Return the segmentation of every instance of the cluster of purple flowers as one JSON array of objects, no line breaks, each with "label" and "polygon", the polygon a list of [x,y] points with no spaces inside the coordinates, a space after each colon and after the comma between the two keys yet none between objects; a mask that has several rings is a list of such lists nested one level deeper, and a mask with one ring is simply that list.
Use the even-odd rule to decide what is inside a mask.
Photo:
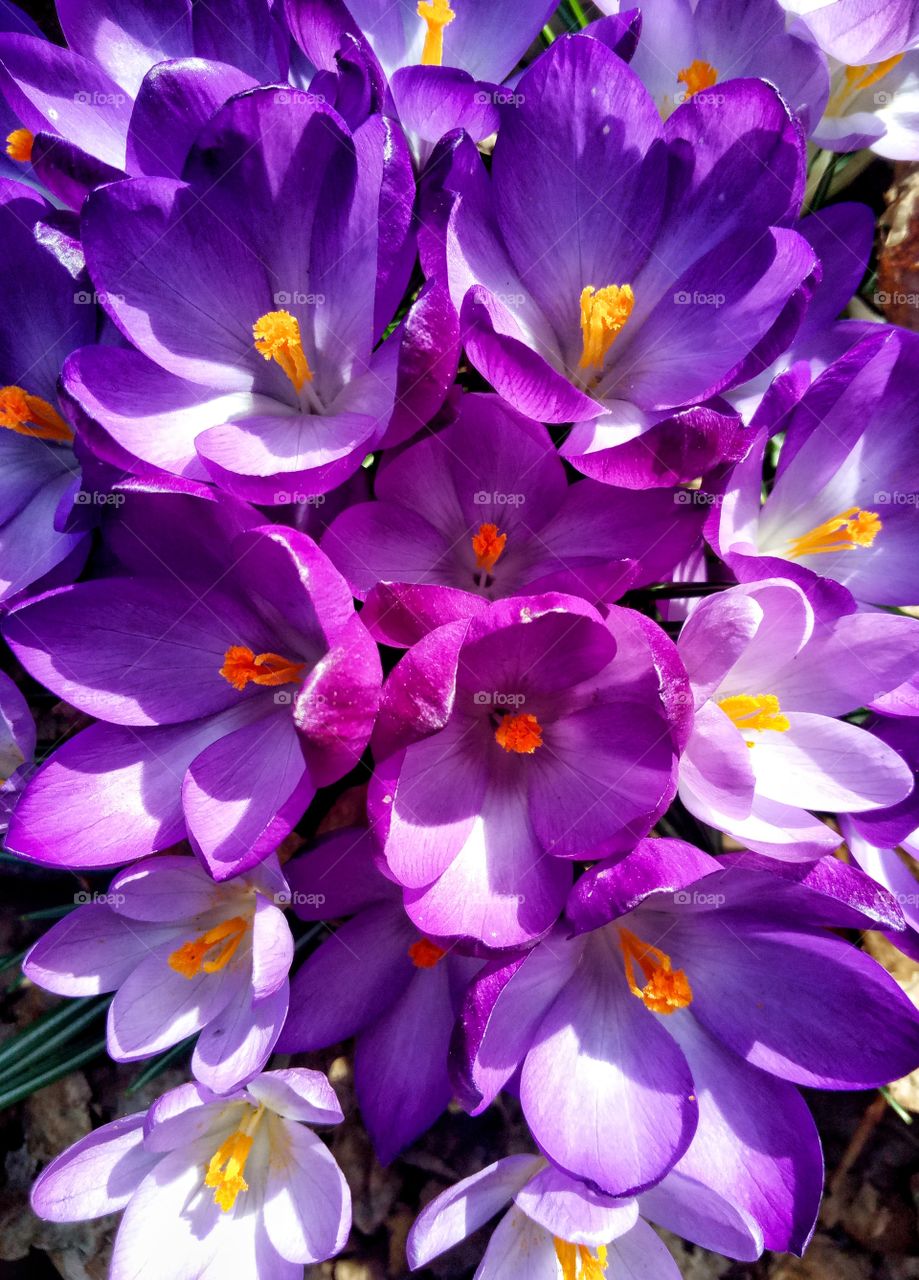
[{"label": "cluster of purple flowers", "polygon": [[[0,193],[0,593],[4,642],[26,673],[81,713],[80,728],[36,764],[34,724],[17,685],[0,682],[0,808],[8,852],[49,868],[116,872],[105,895],[66,914],[29,951],[27,978],[65,997],[110,993],[107,1048],[117,1062],[145,1060],[195,1036],[190,1082],[92,1132],[41,1172],[32,1197],[38,1215],[63,1222],[124,1210],[111,1265],[112,1280],[289,1279],[344,1248],[351,1222],[348,1184],[314,1126],[343,1119],[329,1081],[303,1066],[270,1069],[272,1054],[312,1053],[351,1038],[360,1116],[383,1163],[420,1137],[455,1098],[474,1115],[505,1091],[519,1100],[533,1143],[449,1189],[420,1213],[407,1245],[415,1269],[500,1215],[477,1274],[480,1280],[674,1280],[678,1269],[650,1222],[738,1260],[807,1246],[823,1189],[820,1140],[798,1088],[877,1088],[919,1067],[919,1011],[852,938],[874,928],[919,959],[919,887],[904,855],[919,855],[919,622],[905,611],[919,602],[919,337],[886,324],[837,319],[864,277],[873,233],[869,209],[813,199],[829,150],[919,159],[918,0],[602,0],[584,29],[536,43],[556,0],[57,0],[63,48],[5,0],[0,1],[0,107],[7,138]],[[298,957],[301,921],[328,922],[322,943]]]}]

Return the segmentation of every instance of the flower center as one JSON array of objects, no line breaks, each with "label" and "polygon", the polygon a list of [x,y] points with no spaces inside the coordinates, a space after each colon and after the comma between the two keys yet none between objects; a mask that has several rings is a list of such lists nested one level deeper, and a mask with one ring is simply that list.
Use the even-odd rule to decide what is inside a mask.
[{"label": "flower center", "polygon": [[285,310],[266,312],[253,324],[253,334],[256,350],[267,360],[274,360],[281,368],[299,394],[305,383],[314,380],[303,349],[298,319]]},{"label": "flower center", "polygon": [[6,138],[6,154],[13,160],[20,163],[27,163],[31,161],[34,136],[32,132],[25,128],[19,128],[12,131]]},{"label": "flower center", "polygon": [[843,550],[870,547],[883,526],[877,513],[853,507],[842,512],[798,538],[790,540],[789,558],[797,559],[803,556],[832,553]]},{"label": "flower center", "polygon": [[207,973],[217,972],[226,966],[236,951],[248,927],[245,918],[234,916],[223,921],[184,944],[169,955],[168,962],[170,968],[189,979],[198,975],[202,968]]},{"label": "flower center", "polygon": [[420,64],[441,66],[443,62],[444,40],[444,28],[454,21],[456,15],[446,0],[419,0],[417,7],[418,16],[426,23],[426,33]]},{"label": "flower center", "polygon": [[[654,1013],[670,1014],[689,1005],[692,1001],[692,991],[684,970],[673,970],[670,957],[659,949],[645,943],[625,927],[619,929],[619,940],[623,952],[626,978],[632,994],[642,1000],[646,1007]],[[634,966],[636,962],[644,975],[645,984],[642,988],[637,985]]]},{"label": "flower center", "polygon": [[583,347],[578,367],[600,369],[610,348],[628,320],[634,305],[634,295],[630,284],[620,285],[609,285],[597,290],[589,285],[582,290],[580,297],[580,319]]},{"label": "flower center", "polygon": [[306,664],[295,662],[278,654],[270,652],[255,654],[252,649],[245,646],[231,646],[225,651],[224,664],[218,672],[236,689],[242,692],[250,682],[261,686],[274,687],[289,683],[298,683]]},{"label": "flower center", "polygon": [[535,715],[528,714],[505,715],[495,732],[495,738],[498,744],[507,751],[522,754],[533,754],[537,748],[543,746],[542,729]]},{"label": "flower center", "polygon": [[604,1280],[607,1272],[607,1248],[601,1245],[594,1251],[585,1246],[573,1244],[553,1236],[556,1255],[562,1271],[563,1280],[600,1280]]},{"label": "flower center", "polygon": [[264,1104],[256,1108],[250,1108],[251,1114],[243,1123],[218,1149],[210,1160],[205,1178],[205,1186],[214,1189],[214,1201],[224,1213],[232,1209],[240,1192],[248,1190],[248,1185],[243,1176],[245,1164],[252,1147],[254,1134],[265,1111]]},{"label": "flower center", "polygon": [[[776,695],[768,694],[758,695],[734,695],[719,700],[718,705],[739,730],[769,730],[785,732],[790,728],[789,720],[781,711],[779,701]],[[753,741],[745,740],[750,749],[755,745]]]},{"label": "flower center", "polygon": [[827,114],[833,116],[844,114],[851,100],[858,94],[874,86],[890,71],[902,61],[904,54],[900,53],[876,64],[855,65],[845,67],[839,84],[827,104]]},{"label": "flower center", "polygon": [[26,392],[18,386],[7,386],[0,389],[0,426],[8,428],[27,437],[63,443],[72,443],[74,434],[62,417],[47,401]]},{"label": "flower center", "polygon": [[486,572],[491,572],[504,550],[507,540],[507,533],[499,533],[497,525],[490,523],[481,524],[478,531],[472,538],[472,547],[476,557],[477,567]]},{"label": "flower center", "polygon": [[430,969],[436,966],[448,952],[426,937],[422,937],[409,947],[408,954],[415,967],[421,969]]},{"label": "flower center", "polygon": [[706,61],[697,59],[692,62],[689,66],[679,71],[677,78],[679,82],[685,85],[685,92],[684,99],[689,100],[698,93],[713,87],[717,83],[718,75],[716,68]]}]

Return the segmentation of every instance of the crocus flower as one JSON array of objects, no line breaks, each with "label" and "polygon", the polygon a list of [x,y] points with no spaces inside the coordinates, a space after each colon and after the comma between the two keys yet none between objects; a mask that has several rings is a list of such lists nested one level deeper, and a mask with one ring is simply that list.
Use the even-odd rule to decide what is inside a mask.
[{"label": "crocus flower", "polygon": [[679,652],[689,675],[695,706],[694,727],[680,764],[680,797],[692,814],[753,849],[780,857],[814,858],[834,850],[839,836],[809,811],[862,812],[889,807],[903,799],[912,788],[912,771],[895,751],[863,729],[838,718],[861,707],[915,672],[919,625],[916,620],[882,613],[854,613],[828,618],[815,612],[801,587],[783,578],[732,588],[697,605],[680,635]]},{"label": "crocus flower", "polygon": [[762,1252],[762,1234],[750,1217],[733,1207],[728,1200],[692,1179],[673,1173],[648,1192],[636,1197],[615,1198],[600,1194],[550,1164],[543,1157],[520,1154],[506,1157],[448,1188],[422,1210],[411,1229],[406,1246],[409,1265],[415,1271],[474,1233],[497,1214],[507,1210],[494,1229],[476,1274],[477,1280],[559,1280],[602,1280],[606,1277],[633,1276],[646,1280],[679,1280],[681,1273],[669,1251],[645,1219],[673,1229],[699,1245],[739,1259],[752,1260]]},{"label": "crocus flower", "polygon": [[[725,428],[724,415],[706,401],[769,365],[794,335],[817,263],[812,247],[784,224],[799,210],[804,169],[799,127],[774,89],[756,80],[724,84],[717,108],[692,98],[662,123],[655,103],[635,73],[598,39],[558,39],[519,80],[520,105],[504,114],[489,178],[480,167],[461,183],[448,223],[445,268],[470,360],[506,400],[523,413],[542,421],[575,423],[562,451],[579,470],[608,481],[608,453],[668,421],[683,433],[717,434]],[[661,482],[638,475],[631,487]],[[644,464],[653,477],[652,454]]]},{"label": "crocus flower", "polygon": [[[751,442],[747,457],[734,468],[709,533],[718,552],[741,582],[783,575],[808,589],[820,578],[841,584],[861,601],[878,606],[907,605],[919,599],[919,573],[915,553],[919,513],[919,446],[910,425],[919,409],[914,373],[919,341],[905,330],[867,325],[868,335],[822,372],[790,415],[767,421],[769,414],[761,414],[762,428]],[[785,431],[774,486],[762,501],[762,463],[771,432]]]},{"label": "crocus flower", "polygon": [[53,209],[40,195],[15,182],[0,178],[0,237],[5,247],[0,270],[3,306],[0,310],[0,459],[3,479],[0,491],[0,599],[7,600],[57,569],[61,581],[79,571],[87,548],[85,532],[68,527],[68,518],[80,481],[80,469],[73,452],[74,432],[58,403],[57,384],[61,364],[70,351],[96,337],[98,311],[85,288],[85,278],[75,278],[53,250],[53,234],[42,227]]},{"label": "crocus flower", "polygon": [[81,905],[50,928],[34,945],[24,961],[24,973],[37,984],[64,996],[80,996],[116,991],[108,1013],[108,1053],[118,1062],[146,1058],[200,1032],[191,1064],[194,1076],[214,1092],[226,1093],[263,1069],[275,1044],[288,1009],[288,975],[294,944],[280,904],[287,901],[287,886],[275,857],[225,884],[217,884],[192,856],[169,855],[143,861],[119,874],[101,899]]},{"label": "crocus flower", "polygon": [[895,160],[916,160],[919,156],[919,128],[915,122],[919,105],[919,51],[914,48],[873,63],[849,65],[830,59],[831,91],[824,114],[813,131],[813,142],[830,151],[847,152],[867,148],[884,157]]},{"label": "crocus flower", "polygon": [[801,1249],[810,1236],[822,1186],[822,1162],[815,1128],[795,1085],[837,1089],[870,1087],[898,1077],[919,1062],[919,1013],[877,962],[829,931],[845,927],[903,926],[896,903],[862,874],[830,859],[814,867],[778,863],[749,853],[714,859],[677,840],[643,840],[624,860],[599,862],[575,884],[566,910],[570,921],[526,953],[487,964],[469,988],[456,1055],[459,1082],[476,1113],[487,1105],[520,1069],[519,1092],[527,1122],[540,1149],[552,1162],[607,1195],[633,1195],[657,1182],[672,1169],[712,1189],[759,1224],[767,1249]]},{"label": "crocus flower", "polygon": [[194,1280],[209,1275],[235,1276],[243,1280],[301,1280],[304,1266],[335,1256],[345,1245],[351,1222],[351,1200],[347,1182],[326,1145],[306,1126],[339,1124],[343,1117],[333,1090],[323,1074],[300,1068],[260,1074],[243,1089],[219,1097],[201,1085],[185,1084],[161,1096],[147,1111],[116,1119],[82,1138],[44,1169],[32,1190],[32,1206],[38,1217],[57,1222],[82,1221],[122,1211],[109,1272],[110,1280],[132,1280],[141,1274],[153,1280]]},{"label": "crocus flower", "polygon": [[391,873],[405,888],[406,911],[417,928],[434,937],[468,936],[498,947],[519,945],[546,931],[558,916],[571,882],[571,859],[628,850],[672,800],[677,752],[686,735],[690,696],[674,647],[661,629],[635,612],[612,606],[607,617],[574,596],[547,594],[496,601],[474,618],[437,627],[408,651],[388,678],[373,748],[377,763],[368,807]]},{"label": "crocus flower", "polygon": [[849,65],[880,62],[919,44],[919,6],[914,0],[799,0],[779,0],[784,8],[801,17],[812,37],[829,56]]},{"label": "crocus flower", "polygon": [[259,525],[258,513],[227,500],[219,504],[191,497],[132,493],[109,535],[121,559],[118,573],[47,594],[10,616],[7,637],[25,667],[69,702],[100,721],[60,747],[34,776],[15,811],[8,846],[27,857],[56,865],[109,868],[166,848],[187,837],[214,877],[220,880],[249,869],[273,851],[301,816],[317,788],[333,782],[353,768],[366,744],[375,714],[381,676],[378,652],[356,615],[348,586],[310,538],[294,530]]},{"label": "crocus flower", "polygon": [[[289,864],[287,872],[294,912],[306,921],[351,917],[312,953],[293,979],[291,1009],[278,1046],[279,1052],[311,1052],[354,1036],[354,1085],[362,1118],[381,1163],[387,1163],[431,1126],[447,1106],[453,1095],[448,1073],[448,1050],[459,1002],[480,962],[452,952],[447,941],[423,936],[404,913],[400,888],[376,868],[377,848],[366,828],[350,827],[323,837],[312,851]],[[406,1053],[406,1045],[424,1046],[418,1053]]]},{"label": "crocus flower", "polygon": [[200,127],[230,96],[258,84],[286,80],[288,63],[282,31],[264,0],[226,0],[218,13],[204,5],[193,6],[186,0],[132,0],[131,5],[114,5],[108,0],[58,0],[57,15],[69,46],[64,49],[23,24],[0,24],[0,88],[15,126],[6,137],[7,154],[21,166],[31,163],[34,173],[65,203],[77,209],[90,189],[128,173],[179,176],[186,153]]},{"label": "crocus flower", "polygon": [[212,478],[246,499],[272,505],[327,491],[351,475],[381,438],[394,411],[400,350],[399,334],[373,350],[389,324],[411,265],[405,232],[414,190],[410,165],[393,127],[376,116],[353,136],[334,111],[301,95],[265,89],[236,98],[216,116],[190,155],[183,183],[166,178],[130,179],[95,192],[86,205],[81,228],[89,267],[113,320],[138,349],[90,347],[76,354],[63,372],[66,394],[129,456],[195,482]]},{"label": "crocus flower", "polygon": [[495,395],[464,395],[455,423],[383,461],[375,480],[376,501],[349,506],[330,526],[321,544],[365,606],[361,618],[380,642],[399,645],[414,642],[434,626],[481,611],[489,601],[517,594],[555,590],[578,595],[593,603],[612,602],[630,587],[664,578],[697,544],[704,505],[677,502],[674,491],[614,489],[587,479],[569,486],[563,465],[544,427],[516,413]]},{"label": "crocus flower", "polygon": [[[818,48],[796,31],[787,29],[786,15],[778,0],[745,0],[741,22],[733,0],[641,0],[641,37],[630,63],[666,117],[680,104],[702,93],[715,105],[723,82],[743,77],[757,77],[774,83],[809,133],[821,116],[829,94],[829,79],[826,61]],[[611,15],[632,8],[631,0],[598,0],[598,9]]]}]

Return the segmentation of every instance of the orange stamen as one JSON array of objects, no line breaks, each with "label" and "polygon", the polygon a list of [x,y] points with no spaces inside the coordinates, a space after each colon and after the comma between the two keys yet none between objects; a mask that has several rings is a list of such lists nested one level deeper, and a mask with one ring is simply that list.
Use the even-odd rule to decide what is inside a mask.
[{"label": "orange stamen", "polygon": [[244,1121],[239,1130],[232,1133],[218,1149],[210,1160],[205,1178],[205,1186],[214,1189],[214,1201],[224,1213],[232,1209],[239,1194],[249,1189],[243,1175],[245,1164],[253,1144],[253,1136],[265,1111],[263,1103]]},{"label": "orange stamen", "polygon": [[677,80],[686,86],[685,98],[690,99],[697,94],[712,87],[717,83],[718,75],[716,68],[706,61],[702,60],[694,60],[689,66],[678,72]]},{"label": "orange stamen", "polygon": [[613,343],[626,324],[634,306],[634,294],[630,284],[620,285],[609,285],[597,290],[592,286],[586,286],[580,294],[580,319],[583,347],[579,367],[583,369],[591,367],[600,369]]},{"label": "orange stamen", "polygon": [[472,547],[476,557],[478,568],[487,572],[491,571],[503,552],[507,541],[507,533],[499,534],[497,525],[491,523],[481,524],[478,531],[472,538]]},{"label": "orange stamen", "polygon": [[602,1280],[606,1277],[608,1264],[606,1247],[600,1246],[595,1250],[591,1250],[586,1246],[573,1244],[558,1237],[553,1237],[556,1255],[562,1271],[563,1280],[592,1280]]},{"label": "orange stamen", "polygon": [[[643,942],[627,928],[619,927],[620,944],[624,955],[625,971],[630,991],[645,1004],[648,1009],[656,1013],[670,1014],[689,1005],[692,1000],[692,991],[684,970],[673,970],[670,957],[659,949]],[[645,987],[639,987],[635,979],[634,963],[638,964],[645,978]]]},{"label": "orange stamen", "polygon": [[254,654],[253,650],[245,646],[229,646],[224,656],[224,664],[218,672],[236,689],[242,692],[250,682],[261,686],[274,687],[288,683],[298,683],[306,664],[298,663],[272,652]]},{"label": "orange stamen", "polygon": [[0,388],[0,425],[27,437],[62,443],[71,443],[74,438],[74,433],[53,406],[41,398],[28,393],[18,386],[12,385]]},{"label": "orange stamen", "polygon": [[299,323],[295,316],[283,309],[263,314],[253,325],[253,334],[256,350],[267,360],[275,360],[299,393],[305,382],[311,382],[313,377],[303,349]]},{"label": "orange stamen", "polygon": [[454,21],[456,14],[449,6],[446,0],[419,0],[417,7],[418,16],[425,22],[427,28],[420,64],[440,66],[443,64],[444,40],[444,28]]},{"label": "orange stamen", "polygon": [[217,972],[227,965],[237,949],[248,927],[244,918],[236,916],[224,921],[184,944],[168,956],[169,967],[189,979],[198,975],[202,968],[207,973]]},{"label": "orange stamen", "polygon": [[809,555],[825,554],[870,547],[883,527],[882,522],[877,514],[857,507],[851,507],[816,527],[801,537],[790,540],[789,558],[796,559]]},{"label": "orange stamen", "polygon": [[427,938],[421,938],[409,947],[408,954],[416,968],[423,969],[429,969],[435,967],[448,952]]},{"label": "orange stamen", "polygon": [[542,730],[536,716],[529,714],[505,715],[495,732],[495,739],[506,751],[521,754],[533,754],[537,748],[543,745]]},{"label": "orange stamen", "polygon": [[6,138],[6,154],[14,161],[25,164],[31,162],[34,139],[33,133],[24,127],[13,130]]}]

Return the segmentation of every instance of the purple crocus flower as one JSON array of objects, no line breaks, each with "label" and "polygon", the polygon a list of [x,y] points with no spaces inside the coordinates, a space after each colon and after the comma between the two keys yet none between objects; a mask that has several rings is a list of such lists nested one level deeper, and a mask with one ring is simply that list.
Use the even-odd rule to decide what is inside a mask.
[{"label": "purple crocus flower", "polygon": [[914,0],[780,0],[784,8],[801,17],[813,38],[832,57],[848,65],[880,62],[919,44],[919,4]]},{"label": "purple crocus flower", "polygon": [[[351,475],[382,438],[394,410],[400,359],[417,355],[410,323],[377,348],[401,295],[412,263],[407,229],[414,191],[410,162],[393,126],[375,116],[353,135],[332,109],[287,91],[260,89],[236,98],[216,115],[190,154],[183,181],[149,177],[112,184],[92,194],[83,212],[82,233],[91,274],[115,323],[138,349],[87,347],[68,361],[63,377],[66,393],[119,446],[113,460],[122,464],[125,455],[192,481],[212,479],[246,499],[272,505],[328,491]],[[432,358],[441,334],[429,335]],[[415,383],[424,371],[412,366]]]},{"label": "purple crocus flower", "polygon": [[75,347],[95,339],[99,314],[82,279],[72,273],[54,250],[59,237],[45,221],[54,211],[40,195],[19,184],[0,177],[0,237],[5,247],[0,269],[0,287],[4,301],[0,321],[0,600],[7,600],[55,570],[61,582],[80,570],[87,548],[86,534],[68,524],[74,496],[80,485],[80,469],[73,452],[74,432],[58,404],[57,383],[62,361]]},{"label": "purple crocus flower", "polygon": [[378,651],[354,612],[352,597],[344,581],[311,539],[298,531],[260,524],[257,512],[227,499],[220,504],[191,497],[132,493],[109,534],[121,564],[113,575],[52,592],[22,607],[8,619],[6,637],[26,669],[72,704],[101,721],[68,740],[35,774],[16,808],[8,841],[10,848],[31,859],[71,867],[111,867],[167,848],[186,837],[218,881],[251,868],[272,852],[301,816],[316,790],[350,771],[365,747],[376,712],[381,675]]},{"label": "purple crocus flower", "polygon": [[[377,869],[378,848],[366,828],[347,828],[324,837],[311,852],[287,866],[293,910],[304,920],[328,920],[351,917],[311,955],[293,979],[291,1009],[278,1046],[279,1052],[311,1052],[354,1036],[354,1082],[361,1115],[380,1161],[385,1165],[433,1124],[454,1096],[448,1073],[448,1050],[459,1003],[480,962],[451,952],[448,941],[423,936],[405,915],[400,888]],[[423,1045],[423,1052],[406,1053],[407,1045]]]},{"label": "purple crocus flower", "polygon": [[219,12],[186,0],[133,0],[129,5],[106,0],[58,0],[55,9],[69,46],[62,49],[22,23],[0,24],[0,90],[18,128],[8,131],[7,152],[21,166],[31,162],[33,172],[62,201],[75,209],[95,186],[131,173],[179,177],[183,160],[199,128],[230,96],[258,84],[286,80],[288,63],[283,33],[265,0],[225,0]]},{"label": "purple crocus flower", "polygon": [[488,1105],[519,1071],[519,1094],[531,1132],[545,1156],[604,1195],[631,1195],[650,1187],[671,1170],[708,1187],[757,1222],[768,1249],[801,1251],[812,1229],[823,1182],[819,1139],[796,1085],[835,1089],[868,1088],[898,1077],[919,1062],[919,1014],[879,964],[829,931],[841,928],[902,927],[896,902],[860,873],[830,859],[813,866],[779,864],[749,853],[714,859],[681,842],[660,838],[642,841],[624,860],[599,863],[577,882],[568,901],[568,924],[522,955],[490,962],[470,986],[456,1048],[458,1082],[476,1113]]},{"label": "purple crocus flower", "polygon": [[[880,606],[907,605],[919,598],[919,573],[915,553],[919,513],[919,446],[910,425],[919,410],[914,371],[919,352],[919,340],[905,330],[869,325],[867,335],[819,376],[790,415],[765,423],[751,442],[747,457],[734,468],[710,531],[715,548],[741,582],[776,576],[790,577],[807,590],[821,577],[843,585],[862,602]],[[771,432],[785,431],[774,486],[762,502],[762,463]]]},{"label": "purple crocus flower", "polygon": [[697,544],[705,506],[678,502],[673,490],[617,490],[587,479],[569,486],[563,465],[544,427],[514,412],[495,395],[464,395],[455,423],[383,461],[375,480],[376,501],[353,505],[337,516],[321,544],[365,606],[361,618],[379,641],[397,645],[412,644],[434,626],[482,611],[489,601],[517,594],[551,591],[571,592],[597,604],[615,600],[628,588],[664,578]]},{"label": "purple crocus flower", "polygon": [[35,983],[64,996],[82,996],[115,990],[108,1017],[108,1053],[118,1062],[146,1058],[200,1032],[191,1064],[194,1076],[214,1092],[225,1093],[264,1069],[287,1014],[293,941],[280,904],[286,902],[288,888],[275,857],[225,884],[217,884],[192,856],[169,855],[143,861],[117,875],[103,899],[84,904],[55,924],[31,949],[22,968]]},{"label": "purple crocus flower", "polygon": [[835,850],[839,836],[809,811],[861,812],[885,808],[902,800],[912,788],[912,771],[893,749],[861,728],[839,719],[893,688],[915,671],[919,626],[915,620],[883,613],[854,613],[828,618],[817,615],[799,585],[782,578],[733,588],[699,603],[680,634],[679,652],[690,678],[695,706],[693,730],[680,764],[680,798],[694,815],[751,848],[780,857],[815,858]]},{"label": "purple crocus flower", "polygon": [[632,1276],[647,1280],[679,1280],[681,1273],[669,1251],[645,1219],[678,1232],[696,1244],[742,1260],[754,1260],[762,1251],[762,1234],[752,1218],[702,1183],[673,1172],[654,1188],[636,1197],[615,1198],[599,1194],[540,1157],[521,1154],[505,1157],[447,1189],[423,1209],[410,1231],[406,1248],[410,1267],[415,1271],[474,1233],[500,1212],[508,1210],[495,1227],[476,1274],[477,1280],[507,1280],[524,1275],[530,1280],[602,1280],[607,1276]]},{"label": "purple crocus flower", "polygon": [[571,882],[571,859],[629,850],[666,808],[673,796],[677,754],[688,730],[691,697],[675,648],[661,629],[636,612],[612,606],[607,617],[572,596],[547,594],[496,601],[475,617],[438,627],[408,651],[388,678],[373,746],[377,765],[369,796],[369,810],[393,877],[405,887],[406,911],[417,928],[434,937],[468,936],[498,947],[524,944],[550,928],[561,909]]},{"label": "purple crocus flower", "polygon": [[[631,64],[666,118],[679,104],[703,93],[714,106],[724,81],[755,76],[774,83],[809,133],[821,116],[829,94],[829,77],[825,58],[814,44],[795,31],[787,30],[786,15],[778,0],[746,0],[741,22],[733,0],[641,0],[641,36]],[[630,0],[598,0],[598,9],[611,15],[634,7]],[[750,31],[756,31],[756,40],[750,40]]]},{"label": "purple crocus flower", "polygon": [[201,1085],[187,1083],[161,1096],[147,1111],[113,1120],[81,1139],[44,1169],[32,1190],[32,1206],[38,1217],[57,1222],[81,1221],[123,1211],[110,1266],[110,1280],[195,1280],[213,1274],[253,1280],[269,1275],[275,1280],[301,1280],[304,1266],[332,1257],[345,1246],[351,1223],[351,1200],[347,1182],[327,1146],[306,1125],[336,1125],[343,1117],[334,1092],[323,1074],[299,1068],[262,1073],[237,1092],[219,1097]]},{"label": "purple crocus flower", "polygon": [[[677,434],[719,438],[733,423],[716,405],[699,405],[759,372],[787,346],[797,327],[817,264],[810,244],[783,224],[798,214],[805,167],[799,127],[774,89],[756,80],[724,84],[716,109],[693,98],[662,123],[655,103],[635,73],[598,39],[558,39],[518,82],[519,106],[505,111],[489,179],[481,166],[461,181],[446,231],[446,272],[470,360],[510,404],[536,420],[576,424],[562,451],[579,470],[616,484],[613,449],[621,445],[630,459],[639,435],[669,425]],[[657,484],[654,447],[638,453],[632,487]],[[534,149],[533,138],[553,140]]]}]

